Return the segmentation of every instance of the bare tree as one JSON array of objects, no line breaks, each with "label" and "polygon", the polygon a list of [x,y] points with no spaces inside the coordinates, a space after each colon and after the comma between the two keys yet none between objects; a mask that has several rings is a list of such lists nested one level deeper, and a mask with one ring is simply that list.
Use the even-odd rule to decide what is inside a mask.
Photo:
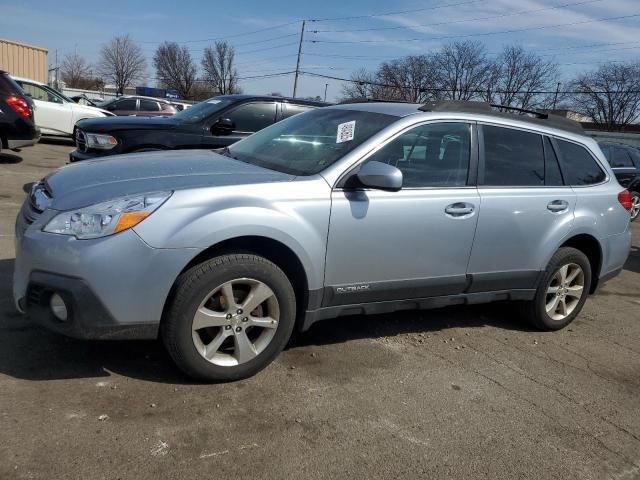
[{"label": "bare tree", "polygon": [[553,62],[542,58],[534,53],[527,52],[520,46],[506,46],[496,60],[490,67],[486,82],[487,92],[484,96],[487,101],[507,106],[512,106],[527,109],[539,107],[544,108],[550,107],[553,100],[553,94],[540,93],[550,91],[557,85],[559,74],[557,65]]},{"label": "bare tree", "polygon": [[97,82],[92,73],[91,67],[84,57],[76,53],[65,55],[60,66],[60,77],[67,87],[72,88],[87,89],[95,87]]},{"label": "bare tree", "polygon": [[579,112],[589,116],[596,125],[607,130],[624,127],[636,121],[640,116],[640,63],[633,63],[621,64],[612,62],[601,65],[597,70],[580,75],[573,83],[571,89],[577,92],[572,99],[572,106]]},{"label": "bare tree", "polygon": [[201,64],[205,74],[205,79],[218,94],[222,95],[227,94],[240,93],[240,89],[238,85],[238,74],[234,64],[235,54],[234,48],[227,41],[217,41],[214,46],[205,48]]},{"label": "bare tree", "polygon": [[417,103],[422,103],[439,97],[439,93],[433,90],[434,81],[436,80],[434,73],[433,57],[423,55],[418,56],[408,56],[401,59],[385,62],[381,65],[378,71],[377,76],[381,84],[386,86],[384,90],[386,97],[390,99],[407,101]]},{"label": "bare tree", "polygon": [[157,49],[153,58],[153,63],[156,70],[157,79],[161,82],[164,87],[177,90],[182,98],[189,99],[192,97],[192,92],[196,79],[197,68],[194,62],[187,47],[180,47],[176,42],[163,42]]},{"label": "bare tree", "polygon": [[128,34],[124,36],[116,36],[107,44],[103,45],[100,53],[99,72],[109,81],[114,83],[119,94],[123,94],[125,88],[135,82],[143,79],[146,72],[146,60],[140,47],[136,45]]},{"label": "bare tree", "polygon": [[481,92],[485,91],[487,78],[490,72],[490,63],[487,59],[484,44],[468,41],[446,44],[434,57],[434,63],[436,79],[435,83],[440,90],[444,99],[453,100],[470,100],[481,97]]},{"label": "bare tree", "polygon": [[352,82],[345,83],[342,88],[342,95],[344,100],[372,98],[379,99],[384,99],[385,97],[380,95],[380,87],[377,86],[378,80],[376,74],[363,68],[361,68],[351,74],[350,78]]}]

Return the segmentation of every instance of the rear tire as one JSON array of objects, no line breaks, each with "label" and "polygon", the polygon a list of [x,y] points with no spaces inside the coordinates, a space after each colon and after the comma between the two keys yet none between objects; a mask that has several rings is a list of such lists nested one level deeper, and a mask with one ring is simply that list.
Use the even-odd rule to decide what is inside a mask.
[{"label": "rear tire", "polygon": [[284,348],[290,337],[295,323],[296,311],[296,298],[290,282],[282,270],[265,258],[249,254],[236,254],[216,257],[192,268],[181,275],[176,282],[174,297],[161,326],[161,337],[169,353],[180,369],[192,378],[205,381],[223,382],[236,380],[252,376],[267,366]]},{"label": "rear tire", "polygon": [[540,282],[533,300],[521,303],[521,310],[525,318],[535,327],[541,330],[549,331],[560,330],[572,322],[581,311],[587,298],[591,284],[591,265],[585,254],[579,250],[569,247],[562,247],[554,254],[549,263]]},{"label": "rear tire", "polygon": [[640,193],[638,192],[631,192],[631,202],[632,200],[631,216],[630,221],[635,221],[640,215]]}]

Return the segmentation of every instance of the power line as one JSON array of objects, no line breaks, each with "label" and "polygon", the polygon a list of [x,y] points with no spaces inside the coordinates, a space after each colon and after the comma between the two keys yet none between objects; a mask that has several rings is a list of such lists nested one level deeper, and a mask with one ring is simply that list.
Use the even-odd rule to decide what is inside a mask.
[{"label": "power line", "polygon": [[[631,47],[618,48],[614,49],[598,50],[591,52],[568,52],[568,54],[588,54],[612,51],[613,52],[617,51],[639,49],[640,45],[640,40],[625,42],[605,43],[568,47],[564,47],[549,49],[537,49],[536,52],[539,56],[553,56],[558,55],[558,53],[540,54],[537,52],[552,52],[581,49],[594,48],[618,45],[631,44],[639,44],[635,46]],[[306,56],[326,58],[332,58],[352,60],[364,59],[365,60],[391,60],[403,57],[402,56],[394,55],[386,55],[382,56],[376,55],[372,56],[366,55],[346,55],[330,53],[326,54],[316,53],[305,53]],[[502,52],[488,52],[487,55],[498,55]]]},{"label": "power line", "polygon": [[437,5],[431,7],[427,7],[407,10],[389,12],[377,14],[370,14],[329,18],[309,19],[308,21],[313,22],[317,22],[338,21],[380,17],[399,15],[424,11],[433,10],[451,7],[467,5],[485,1],[483,0],[470,0],[462,2]]},{"label": "power line", "polygon": [[[299,19],[295,21],[289,22],[281,24],[252,31],[228,35],[221,37],[217,37],[205,39],[193,40],[186,40],[178,42],[182,44],[187,43],[212,42],[211,41],[225,40],[225,39],[251,35],[281,28],[291,25],[299,23]],[[145,44],[159,44],[164,43],[161,41],[148,41],[144,42],[139,42]]]},{"label": "power line", "polygon": [[[485,36],[528,31],[571,26],[608,21],[640,17],[640,13],[621,16],[587,20],[578,22],[572,22],[568,23],[524,28],[499,31],[457,35],[450,35],[437,37],[425,38],[398,39],[394,39],[393,42],[407,42],[426,41],[473,37],[480,36]],[[383,40],[366,40],[335,41],[327,40],[311,40],[308,42],[315,43],[340,44],[375,43],[387,43],[391,41],[387,39]]]},{"label": "power line", "polygon": [[413,29],[419,27],[427,27],[448,25],[460,23],[464,23],[502,18],[546,11],[600,2],[605,0],[583,0],[583,1],[541,8],[525,10],[497,15],[450,21],[422,24],[407,25],[388,27],[381,27],[354,29],[330,30],[312,30],[312,33],[338,33],[353,32],[376,31],[382,31],[406,29]]},{"label": "power line", "polygon": [[[352,83],[357,83],[361,85],[370,85],[389,88],[395,88],[416,90],[422,93],[427,92],[454,92],[459,90],[448,89],[444,88],[433,88],[399,85],[386,84],[377,82],[356,80],[329,75],[303,71],[302,74],[316,77]],[[531,91],[501,91],[497,90],[491,92],[494,94],[511,94],[526,93],[534,95],[555,94],[557,93],[562,94],[617,94],[624,92],[620,91],[591,91],[587,92],[581,91]],[[487,90],[479,90],[466,90],[468,93],[485,94]],[[629,91],[625,90],[624,93],[639,93],[640,91]]]},{"label": "power line", "polygon": [[293,58],[297,56],[296,54],[288,54],[286,55],[281,55],[273,57],[266,58],[258,60],[239,62],[241,63],[235,63],[235,66],[250,64],[254,65],[257,64],[267,63],[271,61],[276,60],[287,58]]}]

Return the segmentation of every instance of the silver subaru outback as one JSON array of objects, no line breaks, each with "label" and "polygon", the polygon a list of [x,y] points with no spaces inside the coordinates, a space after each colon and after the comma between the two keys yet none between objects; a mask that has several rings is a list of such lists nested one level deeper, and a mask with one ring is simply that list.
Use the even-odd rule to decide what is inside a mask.
[{"label": "silver subaru outback", "polygon": [[174,151],[134,154],[84,162],[59,169],[36,184],[16,219],[15,303],[30,319],[58,332],[81,338],[161,338],[175,362],[190,376],[209,381],[233,380],[253,375],[271,362],[285,346],[295,328],[306,329],[316,321],[346,315],[512,300],[520,313],[541,330],[558,330],[574,319],[597,286],[620,272],[630,250],[630,195],[617,182],[596,142],[585,136],[578,124],[543,114],[517,115],[482,104],[445,102],[425,105],[382,103],[347,104],[315,110],[289,118],[220,151]]}]

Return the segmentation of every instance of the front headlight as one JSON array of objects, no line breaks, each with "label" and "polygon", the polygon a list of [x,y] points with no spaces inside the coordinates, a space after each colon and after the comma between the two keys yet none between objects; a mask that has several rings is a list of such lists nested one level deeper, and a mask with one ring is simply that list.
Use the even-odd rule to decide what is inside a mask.
[{"label": "front headlight", "polygon": [[99,149],[104,150],[108,150],[114,148],[118,143],[116,138],[110,135],[103,134],[85,133],[86,142],[87,148]]},{"label": "front headlight", "polygon": [[79,239],[92,239],[114,234],[133,227],[146,218],[169,198],[172,192],[155,192],[148,194],[117,198],[109,201],[70,211],[60,213],[47,223],[42,231],[66,235],[72,235]]}]

